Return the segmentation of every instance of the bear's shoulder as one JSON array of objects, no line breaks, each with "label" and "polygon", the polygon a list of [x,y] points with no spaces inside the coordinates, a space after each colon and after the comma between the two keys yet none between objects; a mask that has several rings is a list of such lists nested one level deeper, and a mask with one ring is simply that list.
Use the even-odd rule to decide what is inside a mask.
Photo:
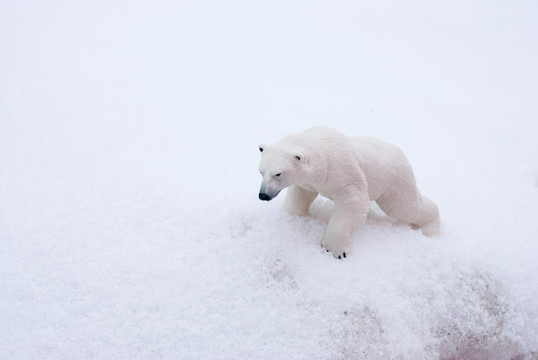
[{"label": "bear's shoulder", "polygon": [[318,126],[307,129],[303,132],[297,134],[293,134],[288,137],[288,140],[296,144],[299,144],[305,146],[317,146],[322,144],[333,143],[338,143],[342,141],[347,139],[347,137],[336,130],[326,126]]},{"label": "bear's shoulder", "polygon": [[332,128],[325,126],[315,126],[304,131],[302,134],[313,136],[326,137],[340,137],[344,135]]}]

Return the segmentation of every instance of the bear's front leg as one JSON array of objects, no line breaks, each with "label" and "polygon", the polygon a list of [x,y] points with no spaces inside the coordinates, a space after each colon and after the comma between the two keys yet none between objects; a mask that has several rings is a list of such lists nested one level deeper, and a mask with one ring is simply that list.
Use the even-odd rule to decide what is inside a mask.
[{"label": "bear's front leg", "polygon": [[309,216],[309,209],[314,199],[317,197],[318,193],[306,190],[298,185],[291,185],[287,191],[284,207],[290,214],[302,216]]},{"label": "bear's front leg", "polygon": [[369,210],[369,199],[348,200],[342,202],[335,201],[335,210],[329,221],[322,240],[321,245],[326,249],[332,253],[334,257],[339,259],[344,258],[349,251],[351,238],[352,234],[364,224]]}]

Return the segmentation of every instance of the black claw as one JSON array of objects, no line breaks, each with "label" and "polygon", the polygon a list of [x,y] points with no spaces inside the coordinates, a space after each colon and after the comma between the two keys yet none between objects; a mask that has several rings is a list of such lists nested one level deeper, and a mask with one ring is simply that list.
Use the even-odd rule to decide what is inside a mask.
[{"label": "black claw", "polygon": [[329,251],[327,248],[326,252],[328,253]]},{"label": "black claw", "polygon": [[341,256],[339,254],[338,259],[341,259]]},{"label": "black claw", "polygon": [[346,253],[344,251],[343,256],[345,259],[346,257]]}]

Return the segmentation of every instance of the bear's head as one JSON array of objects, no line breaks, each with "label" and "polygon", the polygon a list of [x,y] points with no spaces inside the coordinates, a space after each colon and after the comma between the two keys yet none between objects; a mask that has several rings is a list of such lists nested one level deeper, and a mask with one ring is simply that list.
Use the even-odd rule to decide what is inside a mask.
[{"label": "bear's head", "polygon": [[297,149],[291,149],[280,146],[278,144],[273,146],[259,145],[259,150],[261,153],[261,160],[258,169],[263,178],[259,193],[259,199],[267,201],[271,200],[277,196],[284,188],[297,183],[301,183],[305,175],[305,169],[304,167],[306,160],[304,153]]}]

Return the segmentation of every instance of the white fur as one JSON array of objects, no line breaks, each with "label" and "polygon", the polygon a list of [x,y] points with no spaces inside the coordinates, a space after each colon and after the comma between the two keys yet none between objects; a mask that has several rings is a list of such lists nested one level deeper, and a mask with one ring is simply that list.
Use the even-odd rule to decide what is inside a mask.
[{"label": "white fur", "polygon": [[328,127],[314,127],[302,133],[287,136],[272,146],[259,145],[262,155],[259,170],[263,177],[259,197],[269,200],[277,196],[282,189],[289,187],[284,207],[292,214],[308,217],[311,204],[318,194],[335,201],[335,209],[330,219],[321,243],[328,250],[336,257],[344,256],[349,251],[351,234],[365,223],[371,200],[376,201],[380,207],[387,215],[421,229],[425,235],[431,236],[439,234],[440,219],[437,204],[419,193],[411,166],[403,153],[398,147],[371,137],[348,137]]}]

